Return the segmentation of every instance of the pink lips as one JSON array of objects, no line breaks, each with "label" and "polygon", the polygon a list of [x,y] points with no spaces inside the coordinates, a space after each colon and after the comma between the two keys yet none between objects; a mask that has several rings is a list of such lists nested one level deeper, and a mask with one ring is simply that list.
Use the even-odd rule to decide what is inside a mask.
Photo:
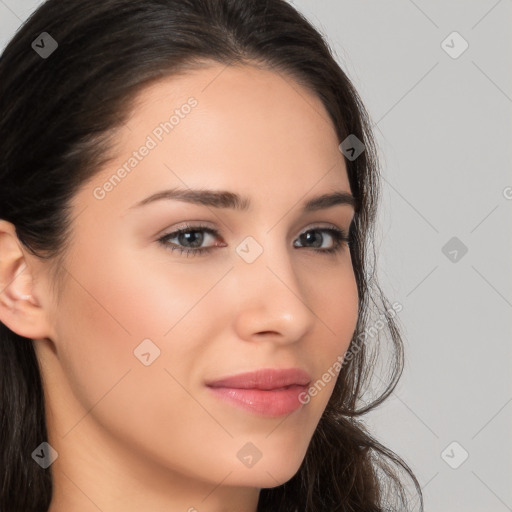
[{"label": "pink lips", "polygon": [[308,373],[298,368],[283,369],[261,369],[254,372],[245,373],[212,381],[205,384],[218,397],[246,410],[266,416],[273,417],[289,414],[303,405],[299,400],[299,394],[306,391],[311,379]]}]

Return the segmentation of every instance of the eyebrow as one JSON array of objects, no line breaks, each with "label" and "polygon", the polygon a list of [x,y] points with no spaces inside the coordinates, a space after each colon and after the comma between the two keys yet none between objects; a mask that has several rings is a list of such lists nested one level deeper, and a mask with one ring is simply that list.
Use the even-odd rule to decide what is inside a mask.
[{"label": "eyebrow", "polygon": [[[130,209],[137,208],[161,200],[175,200],[217,208],[234,209],[240,211],[247,211],[251,205],[250,198],[225,190],[189,189],[174,188],[155,193],[131,206]],[[358,207],[358,203],[355,197],[348,192],[344,191],[334,191],[310,199],[305,202],[303,206],[303,212],[310,212],[328,208],[338,205],[346,205],[350,206],[357,211]]]}]

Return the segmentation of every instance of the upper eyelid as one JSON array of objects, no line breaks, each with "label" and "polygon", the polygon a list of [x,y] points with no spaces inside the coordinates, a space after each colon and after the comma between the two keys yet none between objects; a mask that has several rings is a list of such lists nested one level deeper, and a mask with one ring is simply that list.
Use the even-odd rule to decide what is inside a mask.
[{"label": "upper eyelid", "polygon": [[[179,241],[177,244],[168,240],[178,236],[183,232],[203,231],[208,233],[218,240],[220,233],[218,229],[203,225],[194,225],[190,223],[158,237],[157,242],[165,246],[166,250],[178,250],[182,253],[193,255],[198,254],[209,253],[216,248],[220,248],[227,247],[227,244],[222,237],[222,242],[217,241],[212,245],[204,247],[194,247],[196,248],[183,247]],[[345,244],[350,246],[352,222],[347,229],[341,228],[333,224],[325,226],[313,224],[302,229],[295,239],[298,240],[301,235],[310,231],[320,231],[328,232],[330,237],[334,237],[335,246],[328,249],[311,248],[315,253],[329,255],[334,255],[339,253]],[[295,240],[293,245],[295,246]]]},{"label": "upper eyelid", "polygon": [[[204,226],[199,224],[197,225],[190,224],[175,229],[166,233],[162,234],[159,238],[167,237],[178,234],[182,232],[197,231],[204,231],[216,236],[220,236],[220,231],[216,228],[204,225]],[[310,230],[316,229],[321,230],[325,229],[326,230],[332,229],[349,235],[350,225],[348,231],[333,224],[323,225],[313,224],[305,228],[300,231],[299,235]]]}]

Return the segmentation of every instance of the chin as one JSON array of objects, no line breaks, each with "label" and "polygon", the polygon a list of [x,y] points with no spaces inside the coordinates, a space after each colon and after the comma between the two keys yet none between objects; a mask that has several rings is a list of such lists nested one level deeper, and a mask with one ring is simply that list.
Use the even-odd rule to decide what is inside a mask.
[{"label": "chin", "polygon": [[239,469],[233,476],[232,484],[243,486],[263,488],[270,488],[277,487],[284,484],[296,475],[303,460],[295,460],[295,457],[291,457],[287,460],[285,456],[280,454],[279,461],[268,461],[265,465],[261,459],[255,466],[246,470]]}]

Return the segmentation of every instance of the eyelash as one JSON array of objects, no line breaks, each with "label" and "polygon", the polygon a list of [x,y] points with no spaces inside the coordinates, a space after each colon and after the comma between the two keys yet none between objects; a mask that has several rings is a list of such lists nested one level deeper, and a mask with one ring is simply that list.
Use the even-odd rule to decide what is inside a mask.
[{"label": "eyelash", "polygon": [[[169,245],[168,239],[176,237],[183,233],[195,232],[199,232],[203,231],[216,236],[219,235],[218,231],[207,226],[201,225],[187,225],[180,229],[164,235],[157,240],[161,244],[168,250],[173,251],[178,250],[181,254],[185,253],[193,256],[209,252],[216,247],[198,248],[184,248],[175,244]],[[350,240],[345,231],[337,228],[332,228],[319,227],[315,228],[311,228],[301,233],[302,235],[311,231],[322,231],[327,232],[334,238],[334,247],[327,249],[316,249],[316,252],[326,255],[332,255],[339,252],[343,249],[344,245],[349,246]]]}]

